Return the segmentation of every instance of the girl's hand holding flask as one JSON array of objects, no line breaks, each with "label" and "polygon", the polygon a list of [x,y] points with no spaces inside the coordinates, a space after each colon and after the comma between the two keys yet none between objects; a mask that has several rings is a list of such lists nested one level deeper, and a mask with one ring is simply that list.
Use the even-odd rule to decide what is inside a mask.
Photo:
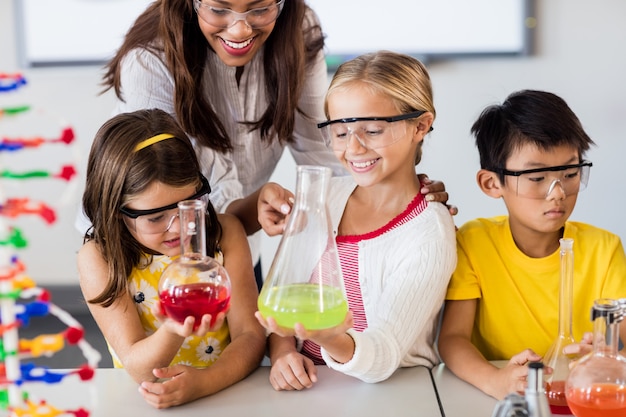
[{"label": "girl's hand holding flask", "polygon": [[192,335],[203,337],[206,333],[218,331],[223,326],[228,310],[219,313],[213,318],[211,314],[204,314],[201,318],[200,323],[196,323],[196,320],[194,316],[187,316],[182,323],[173,319],[166,315],[160,302],[151,309],[151,310],[155,318],[161,322],[170,332],[186,338]]}]

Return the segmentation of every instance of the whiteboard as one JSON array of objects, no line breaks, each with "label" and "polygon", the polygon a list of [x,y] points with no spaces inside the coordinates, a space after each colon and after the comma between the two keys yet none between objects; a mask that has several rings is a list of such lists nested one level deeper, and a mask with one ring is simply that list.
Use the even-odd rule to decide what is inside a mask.
[{"label": "whiteboard", "polygon": [[[529,48],[531,0],[306,0],[317,13],[326,36],[326,50],[330,66],[361,53],[382,49],[388,49],[418,56],[422,58],[479,54],[526,54]],[[101,64],[109,59],[121,44],[126,31],[152,0],[15,0],[20,58],[25,67],[84,64]]]},{"label": "whiteboard", "polygon": [[15,0],[16,8],[20,60],[25,67],[82,64],[100,64],[112,57],[121,44],[124,36],[134,21],[153,0]]},{"label": "whiteboard", "polygon": [[438,57],[458,57],[466,55],[491,55],[495,54],[522,55],[530,52],[532,29],[535,23],[531,0],[307,0],[320,19],[323,31],[326,35],[326,48],[329,64],[337,63],[362,53],[385,49],[417,56],[423,59]]}]

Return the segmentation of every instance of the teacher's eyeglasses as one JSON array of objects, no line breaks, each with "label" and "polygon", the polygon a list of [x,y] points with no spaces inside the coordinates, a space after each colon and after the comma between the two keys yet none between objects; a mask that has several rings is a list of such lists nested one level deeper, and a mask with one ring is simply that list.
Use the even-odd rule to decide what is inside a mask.
[{"label": "teacher's eyeglasses", "polygon": [[203,21],[212,26],[223,29],[227,29],[233,26],[239,21],[243,21],[252,29],[258,29],[266,26],[276,21],[282,10],[285,0],[281,0],[272,2],[268,2],[266,6],[262,7],[254,8],[242,13],[237,12],[227,8],[216,7],[209,2],[205,2],[201,0],[194,0],[194,8]]}]

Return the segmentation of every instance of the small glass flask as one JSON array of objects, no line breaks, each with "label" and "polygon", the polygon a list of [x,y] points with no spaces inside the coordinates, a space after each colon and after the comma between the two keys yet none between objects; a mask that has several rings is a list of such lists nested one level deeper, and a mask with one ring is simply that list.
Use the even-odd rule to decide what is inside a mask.
[{"label": "small glass flask", "polygon": [[331,175],[331,171],[328,167],[312,166],[297,166],[295,202],[289,217],[275,256],[259,296],[258,303],[259,312],[266,318],[273,317],[279,326],[292,329],[296,323],[301,323],[308,331],[333,327],[343,322],[348,310],[342,274],[339,262],[336,244],[326,202]]},{"label": "small glass flask", "polygon": [[618,353],[619,335],[619,324],[623,318],[624,310],[618,301],[609,299],[600,299],[595,301],[591,316],[594,326],[593,349],[592,353],[585,356],[574,366],[567,380],[566,387],[566,397],[570,408],[576,417],[621,417],[626,416],[626,359]]},{"label": "small glass flask", "polygon": [[563,354],[563,347],[575,343],[572,333],[573,276],[574,268],[573,239],[564,237],[560,241],[560,280],[559,301],[558,336],[542,359],[545,366],[552,368],[553,372],[546,375],[546,393],[552,414],[571,414],[565,395],[565,382],[569,374],[569,365],[575,356]]},{"label": "small glass flask", "polygon": [[188,200],[178,202],[180,227],[180,240],[181,256],[175,259],[164,269],[159,282],[159,295],[161,303],[162,312],[172,319],[182,323],[188,315],[195,317],[194,328],[198,328],[203,314],[211,314],[213,323],[218,313],[227,311],[230,302],[231,290],[230,278],[224,267],[215,259],[206,255],[206,231],[205,226],[206,204],[203,200]]}]

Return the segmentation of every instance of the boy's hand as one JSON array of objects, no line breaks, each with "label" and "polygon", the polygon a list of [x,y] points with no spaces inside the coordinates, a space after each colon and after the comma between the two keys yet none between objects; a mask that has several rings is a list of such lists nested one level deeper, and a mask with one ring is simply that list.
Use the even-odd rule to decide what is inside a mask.
[{"label": "boy's hand", "polygon": [[[512,357],[507,364],[507,365],[497,371],[497,377],[492,382],[492,390],[488,393],[499,400],[504,399],[507,394],[515,392],[523,393],[527,386],[528,362],[535,362],[541,360],[540,356],[530,349],[527,349]],[[551,373],[551,370],[544,368],[545,373]]]},{"label": "boy's hand", "polygon": [[261,188],[257,204],[258,216],[259,223],[265,232],[270,236],[282,234],[285,227],[287,215],[289,214],[294,201],[294,197],[293,193],[286,189],[275,183],[268,183]]},{"label": "boy's hand", "polygon": [[587,354],[592,352],[593,348],[593,333],[589,332],[584,334],[582,339],[580,343],[572,344],[568,345],[563,348],[563,353],[570,357],[576,358],[569,363],[569,369],[573,368],[581,358]]}]

